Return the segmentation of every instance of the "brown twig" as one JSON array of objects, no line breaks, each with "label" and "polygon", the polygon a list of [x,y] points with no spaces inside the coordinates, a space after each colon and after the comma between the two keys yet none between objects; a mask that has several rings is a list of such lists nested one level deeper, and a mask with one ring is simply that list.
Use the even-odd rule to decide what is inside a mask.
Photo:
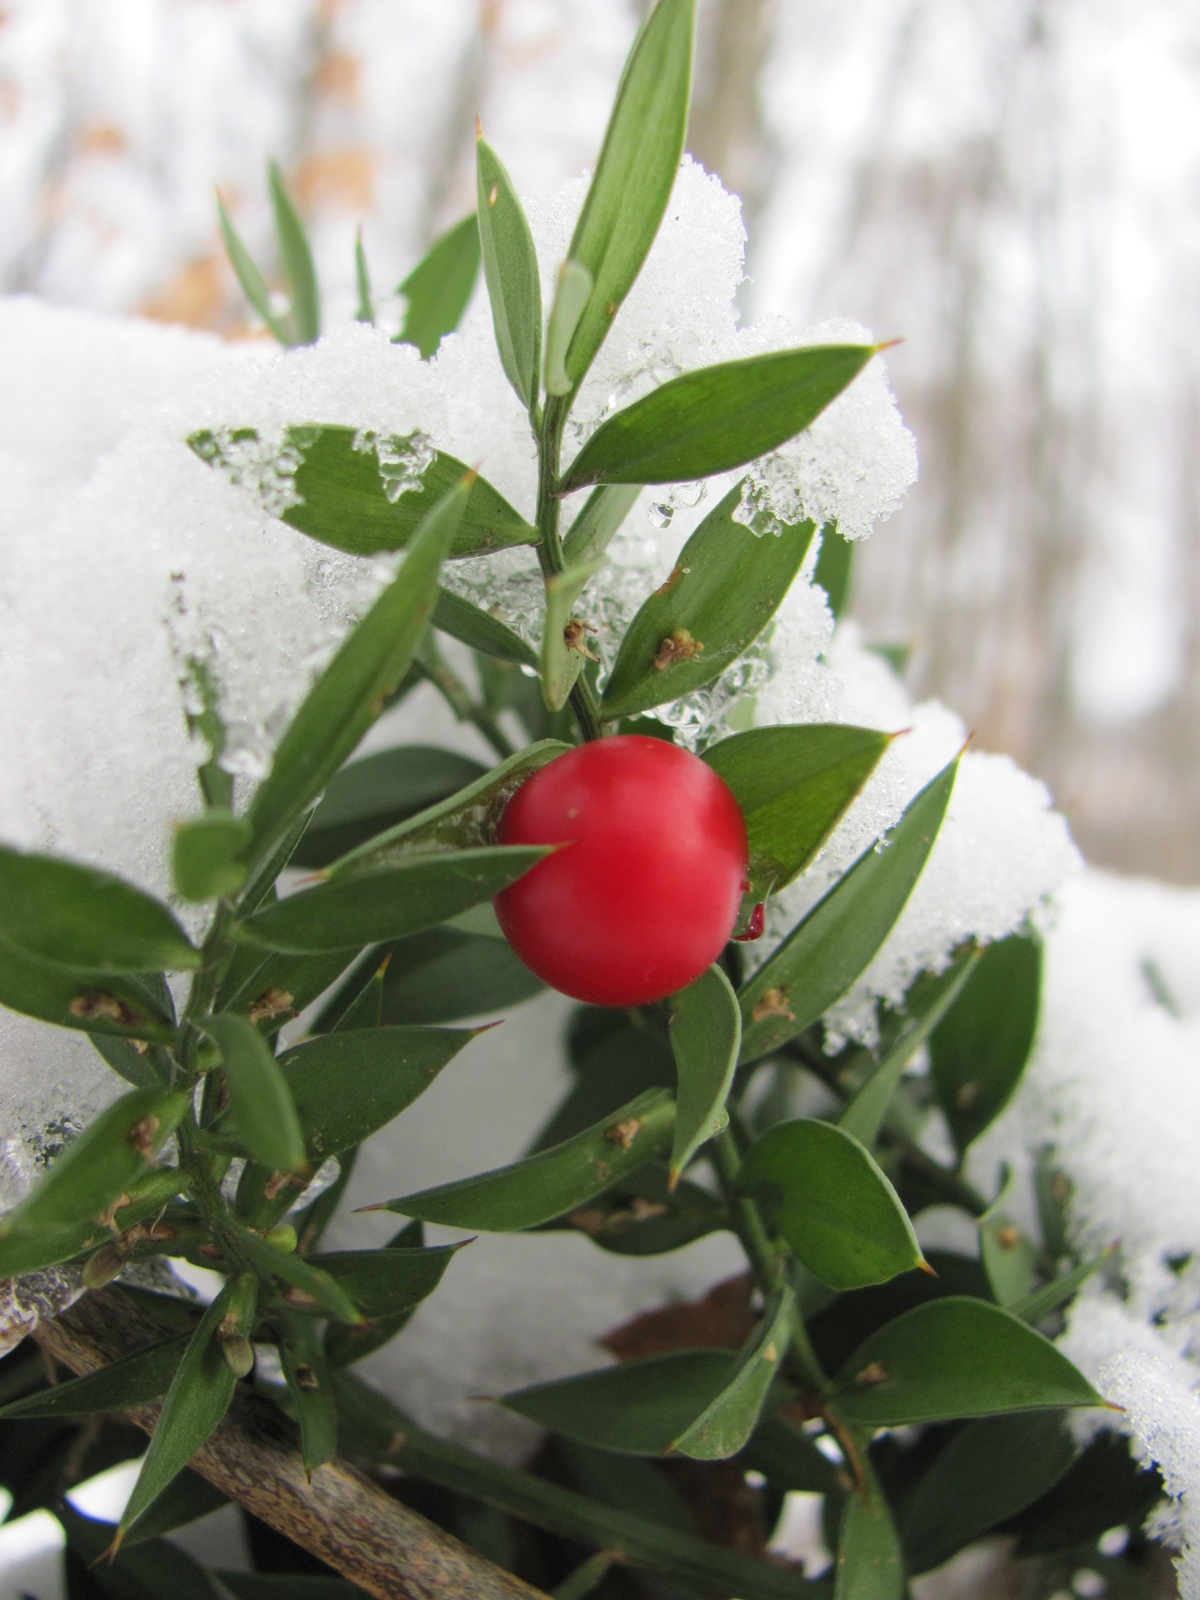
[{"label": "brown twig", "polygon": [[[546,1600],[542,1593],[499,1568],[387,1494],[339,1457],[317,1469],[308,1482],[292,1425],[270,1402],[240,1384],[225,1420],[190,1465],[224,1494],[380,1600]],[[87,1373],[162,1338],[162,1331],[147,1314],[111,1289],[90,1293],[63,1315],[41,1323],[33,1335],[45,1351],[77,1374]],[[128,1419],[150,1433],[160,1409],[155,1403],[130,1410]]]}]

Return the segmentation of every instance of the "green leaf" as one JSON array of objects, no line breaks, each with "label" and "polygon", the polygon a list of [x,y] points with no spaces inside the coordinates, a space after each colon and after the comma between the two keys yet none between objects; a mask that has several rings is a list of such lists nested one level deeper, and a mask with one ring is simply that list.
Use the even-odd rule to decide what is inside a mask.
[{"label": "green leaf", "polygon": [[665,1165],[650,1164],[563,1218],[546,1225],[558,1231],[568,1227],[583,1233],[602,1249],[618,1255],[645,1256],[667,1253],[729,1226],[728,1210],[710,1191],[685,1179],[668,1188],[669,1174]]},{"label": "green leaf", "polygon": [[570,391],[572,382],[565,365],[568,348],[594,288],[594,280],[591,273],[578,262],[568,258],[560,266],[547,330],[545,384],[548,394],[561,397]]},{"label": "green leaf", "polygon": [[773,616],[799,570],[814,529],[811,522],[783,527],[778,534],[758,535],[735,518],[742,493],[738,485],[708,514],[684,547],[670,578],[643,603],[623,638],[603,691],[600,714],[607,719],[629,716],[697,690],[715,679],[747,649]]},{"label": "green leaf", "polygon": [[1118,1247],[1114,1243],[1098,1255],[1054,1279],[1007,1307],[1014,1315],[1031,1324],[1037,1323],[1071,1299],[1086,1280],[1110,1259]]},{"label": "green leaf", "polygon": [[677,1107],[671,1158],[671,1176],[675,1181],[699,1148],[727,1123],[725,1104],[736,1068],[741,1034],[741,1019],[736,996],[721,966],[714,964],[688,987],[672,998],[670,1039],[678,1074]]},{"label": "green leaf", "polygon": [[549,847],[500,846],[416,856],[397,865],[339,878],[300,892],[262,910],[236,928],[235,938],[269,949],[308,955],[390,941],[418,932],[484,900],[490,900],[548,853]]},{"label": "green leaf", "polygon": [[407,299],[406,317],[396,341],[416,345],[423,359],[429,359],[436,351],[443,337],[457,328],[471,298],[480,265],[480,235],[475,214],[464,218],[436,240],[424,258],[397,288]]},{"label": "green leaf", "polygon": [[1006,1163],[1001,1165],[1000,1190],[994,1202],[977,1220],[983,1264],[997,1303],[1011,1310],[1028,1299],[1038,1281],[1040,1261],[1039,1251],[1014,1221],[1011,1211],[1011,1200],[1015,1186],[1013,1177]]},{"label": "green leaf", "polygon": [[153,1088],[132,1090],[109,1105],[55,1158],[37,1184],[18,1205],[0,1217],[0,1275],[19,1270],[8,1266],[10,1247],[20,1248],[23,1243],[94,1221],[141,1176],[187,1110],[189,1095]]},{"label": "green leaf", "polygon": [[320,297],[311,249],[302,223],[285,189],[281,173],[276,163],[272,161],[269,165],[269,186],[281,261],[290,291],[290,311],[295,345],[314,344],[320,335]]},{"label": "green leaf", "polygon": [[279,1347],[280,1357],[300,1428],[303,1465],[309,1478],[317,1467],[332,1459],[338,1448],[338,1422],[336,1400],[319,1333],[313,1322],[301,1317],[286,1317]]},{"label": "green leaf", "polygon": [[257,1233],[244,1228],[237,1228],[237,1239],[242,1250],[260,1271],[280,1279],[290,1287],[284,1297],[294,1309],[332,1316],[339,1321],[356,1324],[363,1320],[362,1315],[335,1279],[293,1251],[285,1251],[268,1242]]},{"label": "green leaf", "polygon": [[232,1323],[247,1336],[253,1325],[256,1296],[255,1275],[247,1273],[228,1281],[208,1308],[189,1343],[168,1390],[150,1444],[119,1526],[117,1542],[192,1458],[220,1423],[230,1403],[236,1380],[221,1348],[221,1333]]},{"label": "green leaf", "polygon": [[393,1246],[381,1249],[326,1253],[309,1258],[313,1266],[327,1273],[347,1294],[364,1316],[372,1320],[395,1317],[413,1309],[436,1289],[452,1258],[462,1246],[452,1245],[429,1248],[405,1248]]},{"label": "green leaf", "polygon": [[462,482],[434,507],[415,536],[400,572],[347,637],[329,665],[317,679],[280,740],[270,772],[255,794],[249,812],[257,854],[269,851],[292,822],[329,781],[378,715],[383,701],[403,676],[424,634],[437,596],[439,571],[462,518],[469,486]]},{"label": "green leaf", "polygon": [[735,469],[767,454],[806,429],[852,381],[877,351],[874,345],[823,345],[768,353],[697,369],[668,381],[601,423],[560,479],[557,493],[564,494],[598,483],[641,484],[687,482]]},{"label": "green leaf", "polygon": [[541,992],[543,986],[502,939],[473,935],[445,927],[432,929],[395,944],[384,978],[381,1021],[391,1024],[430,1024],[451,1022],[507,1009]]},{"label": "green leaf", "polygon": [[1041,947],[1035,940],[1016,934],[989,946],[955,1006],[937,1027],[930,1040],[931,1075],[934,1088],[960,1153],[965,1150],[1005,1107],[1019,1083],[1031,1050],[1037,1024],[1041,978]]},{"label": "green leaf", "polygon": [[850,1357],[837,1380],[833,1405],[844,1423],[872,1428],[1049,1408],[1104,1405],[1103,1400],[1080,1373],[1053,1345],[1008,1311],[970,1297],[950,1296],[928,1301],[896,1319],[867,1338]]},{"label": "green leaf", "polygon": [[[531,774],[572,747],[558,740],[545,738],[510,757],[456,793],[396,825],[333,864],[331,876],[376,872],[380,868],[403,865],[417,856],[426,857],[432,852],[458,852],[491,846],[499,818],[512,795]],[[454,913],[450,909],[440,921],[449,920]]]},{"label": "green leaf", "polygon": [[102,870],[52,856],[22,852],[0,845],[0,939],[17,952],[47,965],[106,973],[141,973],[152,969],[187,970],[197,966],[201,958],[167,908],[126,881]]},{"label": "green leaf", "polygon": [[896,1036],[874,1072],[845,1108],[837,1124],[871,1151],[885,1120],[897,1085],[905,1068],[961,991],[980,956],[980,947],[969,941],[957,951],[945,973],[934,975],[925,972],[914,982],[905,998],[903,1017]]},{"label": "green leaf", "polygon": [[294,866],[322,868],[385,830],[456,793],[487,770],[476,760],[438,747],[416,745],[384,750],[353,761],[338,771],[331,780],[290,862]]},{"label": "green leaf", "polygon": [[673,1450],[698,1460],[724,1460],[738,1453],[749,1440],[791,1340],[795,1307],[794,1295],[790,1288],[776,1290],[766,1301],[760,1322],[743,1346],[721,1391],[673,1443]]},{"label": "green leaf", "polygon": [[527,410],[532,409],[538,398],[542,312],[538,265],[530,229],[521,204],[503,164],[481,136],[477,140],[477,207],[479,236],[497,346],[506,376]]},{"label": "green leaf", "polygon": [[694,0],[660,0],[643,25],[624,68],[600,156],[567,256],[590,274],[595,284],[566,354],[565,367],[572,385],[579,384],[604,340],[612,320],[636,278],[654,239],[671,194],[684,143],[691,83],[694,19]]},{"label": "green leaf", "polygon": [[[114,1559],[112,1552],[113,1523],[87,1518],[73,1509],[69,1503],[59,1500],[53,1509],[66,1534],[68,1547],[78,1562],[77,1569],[87,1573],[88,1595],[98,1593],[114,1600],[218,1600],[216,1585],[186,1551],[162,1538],[151,1538],[142,1544],[140,1518],[136,1538],[130,1536]],[[146,1511],[146,1517],[153,1520],[159,1501]]]},{"label": "green leaf", "polygon": [[[409,1306],[392,1315],[373,1319],[354,1327],[330,1323],[324,1332],[324,1348],[327,1361],[335,1368],[344,1368],[364,1358],[389,1342],[407,1325],[416,1306]],[[424,1226],[420,1221],[407,1224],[390,1239],[385,1249],[420,1250],[424,1248]]]},{"label": "green leaf", "polygon": [[[35,1226],[23,1226],[21,1208],[15,1208],[0,1219],[0,1278],[14,1277],[69,1260],[109,1240],[113,1233],[99,1218],[103,1213],[87,1214],[57,1223],[44,1219]],[[130,1202],[114,1210],[114,1228],[121,1232],[162,1210],[179,1192],[180,1182],[176,1169],[168,1168],[148,1172],[142,1178],[122,1187],[117,1196],[128,1192]],[[48,1174],[28,1198],[32,1201],[49,1179]]]},{"label": "green leaf", "polygon": [[0,1408],[0,1419],[7,1420],[36,1417],[70,1417],[122,1411],[160,1398],[166,1393],[190,1340],[190,1335],[183,1335],[137,1351],[84,1376],[56,1384]]},{"label": "green leaf", "polygon": [[758,728],[735,734],[709,747],[701,756],[730,787],[746,821],[750,855],[751,885],[747,895],[759,900],[789,884],[808,865],[868,779],[894,736],[876,730],[840,724],[806,724]]},{"label": "green leaf", "polygon": [[832,522],[823,527],[821,548],[812,581],[825,590],[828,606],[835,620],[839,620],[845,610],[849,595],[853,561],[854,544],[838,532],[836,523]]},{"label": "green leaf", "polygon": [[133,976],[46,965],[0,940],[0,1004],[43,1021],[97,1035],[142,1039],[171,1043],[176,1032],[170,1012],[153,985]]},{"label": "green leaf", "polygon": [[740,993],[743,1016],[742,1060],[752,1060],[771,1051],[815,1022],[848,989],[871,962],[900,915],[925,864],[947,808],[957,769],[957,759],[941,771],[909,804],[895,828],[879,844],[869,847],[782,943]]},{"label": "green leaf", "polygon": [[901,1529],[910,1571],[917,1574],[941,1565],[957,1551],[1040,1499],[1063,1477],[1075,1459],[1076,1449],[1059,1412],[1048,1411],[983,1418],[967,1425],[952,1438],[920,1479],[906,1505]]},{"label": "green leaf", "polygon": [[476,1034],[470,1030],[391,1026],[337,1033],[318,1037],[284,1052],[277,1061],[293,1099],[309,1159],[315,1165],[358,1144],[391,1121],[426,1090],[442,1069]]},{"label": "green leaf", "polygon": [[201,902],[230,895],[241,887],[246,877],[246,865],[237,858],[250,840],[251,830],[247,819],[222,808],[213,808],[202,815],[178,825],[174,833],[172,867],[175,888],[186,901]]},{"label": "green leaf", "polygon": [[[139,1518],[136,1527],[130,1530],[121,1548],[127,1553],[141,1544],[194,1522],[230,1503],[228,1497],[192,1470],[185,1468],[163,1491]],[[181,1600],[176,1589],[166,1590],[167,1600]]]},{"label": "green leaf", "polygon": [[272,1037],[289,1021],[326,991],[350,965],[358,953],[356,949],[313,955],[278,954],[264,958],[261,951],[245,945],[233,958],[250,957],[251,965],[243,980],[231,994],[218,997],[222,1007],[250,1014],[265,1037]]},{"label": "green leaf", "polygon": [[583,565],[602,555],[630,512],[641,491],[641,485],[605,485],[594,489],[571,525],[563,541],[563,556],[566,567]]},{"label": "green leaf", "polygon": [[574,605],[587,583],[606,563],[601,557],[586,564],[545,576],[546,601],[540,659],[540,673],[544,703],[549,711],[558,712],[565,706],[585,660],[585,653],[591,654],[586,638],[586,627],[572,616]]},{"label": "green leaf", "polygon": [[356,232],[355,247],[355,274],[357,297],[355,320],[373,326],[375,322],[375,315],[369,270],[362,238],[362,229],[361,224]]},{"label": "green leaf", "polygon": [[434,626],[475,650],[499,660],[537,668],[539,658],[532,647],[516,633],[490,614],[442,586],[433,615]]},{"label": "green leaf", "polygon": [[206,1018],[203,1027],[220,1048],[237,1134],[254,1160],[281,1172],[297,1172],[306,1165],[305,1141],[297,1111],[283,1069],[254,1025],[240,1015],[229,1013]]},{"label": "green leaf", "polygon": [[242,290],[264,324],[282,346],[289,347],[293,342],[284,326],[270,309],[270,289],[242,241],[218,194],[216,200],[219,222],[227,254]]},{"label": "green leaf", "polygon": [[849,1495],[842,1517],[835,1579],[834,1600],[901,1600],[905,1592],[905,1575],[899,1538],[884,1494],[868,1463],[865,1467],[868,1486]]},{"label": "green leaf", "polygon": [[386,1202],[381,1208],[423,1220],[490,1232],[511,1232],[535,1227],[578,1207],[651,1159],[664,1156],[670,1144],[675,1105],[667,1092],[653,1089],[628,1103],[612,1116],[559,1145],[504,1168]]},{"label": "green leaf", "polygon": [[789,1244],[806,1267],[834,1289],[849,1290],[883,1282],[921,1265],[923,1258],[908,1216],[887,1178],[861,1144],[842,1129],[818,1120],[801,1119],[772,1127],[750,1148],[737,1175],[739,1188],[760,1198]]},{"label": "green leaf", "polygon": [[776,1490],[831,1494],[837,1491],[837,1469],[800,1428],[781,1415],[772,1415],[760,1420],[740,1457],[740,1462],[746,1469],[761,1472]]},{"label": "green leaf", "polygon": [[654,1356],[523,1389],[498,1397],[501,1406],[568,1438],[615,1453],[651,1456],[663,1455],[726,1388],[738,1358],[732,1350],[694,1349]]}]

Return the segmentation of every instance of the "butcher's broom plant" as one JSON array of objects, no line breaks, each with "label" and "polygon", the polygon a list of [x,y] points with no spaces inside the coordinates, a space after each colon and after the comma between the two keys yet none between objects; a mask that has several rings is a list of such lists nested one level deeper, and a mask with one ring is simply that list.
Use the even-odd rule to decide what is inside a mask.
[{"label": "butcher's broom plant", "polygon": [[[945,818],[957,764],[945,767],[760,963],[752,959],[765,905],[810,865],[885,753],[890,737],[868,727],[808,723],[730,732],[685,757],[731,804],[721,847],[741,852],[717,945],[677,984],[625,1004],[580,1006],[568,1031],[575,1083],[523,1160],[440,1188],[377,1197],[399,1228],[385,1248],[327,1251],[322,1242],[363,1142],[402,1114],[478,1035],[465,1021],[516,1005],[541,987],[505,941],[491,903],[570,861],[569,831],[515,841],[501,822],[512,799],[583,745],[634,738],[647,833],[667,850],[688,821],[651,745],[674,734],[653,712],[713,683],[762,637],[817,538],[831,595],[847,548],[832,528],[763,517],[743,480],[700,521],[672,572],[598,661],[579,605],[642,486],[693,484],[755,463],[804,431],[874,358],[878,346],[848,343],[779,350],[681,373],[607,416],[566,459],[575,398],[656,238],[683,151],[692,63],[692,0],[658,0],[634,45],[570,248],[546,307],[530,227],[500,157],[478,138],[478,208],[406,279],[404,339],[429,357],[459,320],[481,265],[503,371],[529,417],[532,522],[468,465],[413,438],[380,439],[298,415],[284,442],[294,494],[281,516],[312,539],[357,556],[404,556],[302,702],[247,803],[235,804],[218,698],[199,676],[193,729],[209,753],[197,775],[203,810],[174,836],[174,889],[207,916],[197,943],[169,907],[117,877],[57,857],[0,849],[0,1001],[30,1017],[85,1032],[129,1088],[50,1161],[38,1184],[0,1220],[0,1270],[27,1304],[61,1308],[0,1369],[0,1469],[18,1512],[45,1504],[64,1522],[73,1595],[210,1595],[213,1579],[162,1536],[232,1498],[249,1513],[257,1574],[219,1574],[235,1596],[291,1595],[307,1560],[313,1594],[435,1595],[719,1595],[900,1600],[910,1579],[997,1528],[1010,1534],[1048,1592],[1084,1562],[1142,1593],[1140,1523],[1157,1487],[1107,1436],[1083,1449],[1066,1418],[1103,1400],[1052,1342],[1066,1304],[1099,1262],[1069,1256],[1060,1182],[1047,1164],[1036,1239],[1020,1225],[1008,1195],[972,1189],[962,1159],[1016,1090],[1039,1012],[1040,949],[1033,933],[960,948],[881,1017],[877,1045],[829,1048],[824,1019],[873,961],[907,903]],[[538,1470],[509,1469],[425,1432],[357,1372],[455,1268],[456,1245],[426,1245],[426,1222],[478,1233],[575,1229],[604,1251],[649,1257],[725,1229],[742,1244],[747,1274],[718,1338],[698,1311],[694,1339],[666,1339],[608,1367],[498,1397],[555,1441]],[[305,233],[276,171],[271,180],[289,303],[282,309],[222,210],[228,252],[250,301],[282,344],[316,340],[321,302]],[[496,752],[490,770],[425,746],[355,755],[379,715],[427,679]],[[540,645],[445,582],[449,563],[533,549],[545,583]],[[615,954],[590,898],[621,892],[621,845],[609,843],[613,882],[577,877],[573,993],[601,993]],[[760,1546],[792,1493],[819,1496],[835,1570],[817,1577]],[[61,1499],[71,1481],[140,1452],[131,1423],[151,1437],[119,1527],[89,1521]],[[957,1208],[978,1229],[979,1257],[922,1252],[910,1217],[933,1202]],[[222,1285],[207,1307],[171,1296],[146,1267],[160,1257],[208,1268]],[[732,1473],[752,1502],[759,1550],[705,1513]],[[234,415],[188,443],[218,469],[257,439]],[[679,936],[682,917],[668,898],[645,940],[647,960]],[[801,1085],[821,1085],[823,1114],[797,1117],[788,1109]],[[931,1155],[922,1132],[940,1113],[955,1153]],[[1130,1530],[1124,1554],[1097,1555],[1096,1538],[1116,1524]],[[375,320],[369,273],[359,245],[359,319]],[[576,763],[586,811],[603,761]]]}]

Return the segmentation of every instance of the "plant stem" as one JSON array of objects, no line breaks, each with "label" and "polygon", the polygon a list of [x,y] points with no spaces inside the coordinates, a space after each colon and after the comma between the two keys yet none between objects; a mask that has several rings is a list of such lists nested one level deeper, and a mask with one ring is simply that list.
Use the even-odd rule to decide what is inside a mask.
[{"label": "plant stem", "polygon": [[[548,397],[538,439],[538,477],[536,523],[539,532],[538,555],[544,577],[551,577],[564,571],[564,559],[559,531],[560,503],[554,491],[558,477],[562,436],[567,414],[567,401],[559,397]],[[583,740],[588,743],[603,736],[597,704],[591,687],[581,673],[571,690],[570,703],[576,717]]]},{"label": "plant stem", "polygon": [[423,645],[417,664],[422,674],[441,694],[459,722],[469,722],[481,733],[502,761],[516,753],[512,744],[492,716],[474,700],[466,686],[441,655],[430,634]]}]

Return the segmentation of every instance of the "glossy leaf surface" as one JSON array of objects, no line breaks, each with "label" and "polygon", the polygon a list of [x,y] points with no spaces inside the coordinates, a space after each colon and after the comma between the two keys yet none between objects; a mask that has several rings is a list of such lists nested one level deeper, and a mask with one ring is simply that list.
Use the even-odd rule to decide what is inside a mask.
[{"label": "glossy leaf surface", "polygon": [[964,1151],[1008,1103],[1020,1080],[1031,1049],[1037,1025],[1041,978],[1041,947],[1034,939],[1013,935],[988,947],[960,998],[930,1039],[931,1073],[935,1091],[959,1149]]},{"label": "glossy leaf surface", "polygon": [[407,300],[405,319],[397,340],[415,345],[426,360],[433,355],[446,334],[457,329],[472,294],[480,265],[480,237],[476,219],[473,214],[464,218],[436,240],[425,257],[399,285],[399,291]]},{"label": "glossy leaf surface", "polygon": [[516,1391],[499,1398],[502,1406],[567,1437],[615,1453],[655,1456],[665,1453],[727,1386],[737,1358],[733,1351],[698,1349],[667,1353]]},{"label": "glossy leaf surface", "polygon": [[678,1072],[677,1105],[670,1166],[675,1180],[698,1149],[728,1122],[725,1104],[736,1068],[741,1034],[741,1020],[736,995],[722,968],[715,964],[671,1000],[670,1041]]},{"label": "glossy leaf surface", "polygon": [[734,517],[742,494],[739,485],[710,512],[684,546],[671,577],[643,603],[624,636],[602,696],[601,713],[606,719],[632,715],[695,690],[710,682],[743,653],[770,620],[798,572],[814,531],[812,522],[783,527],[779,533],[758,535]]},{"label": "glossy leaf surface", "polygon": [[809,1118],[774,1125],[750,1148],[738,1173],[738,1187],[760,1199],[778,1228],[803,1263],[824,1282],[840,1291],[881,1283],[920,1265],[923,1256],[904,1208],[887,1178],[859,1142],[834,1125]]},{"label": "glossy leaf surface", "polygon": [[476,148],[478,230],[497,346],[506,376],[527,410],[537,401],[539,379],[542,313],[538,264],[527,218],[506,170],[490,146],[480,136]]},{"label": "glossy leaf surface", "polygon": [[804,430],[849,385],[876,352],[871,345],[828,345],[772,352],[697,369],[665,383],[601,423],[563,475],[558,492],[566,493],[597,483],[642,484],[688,482],[737,468],[770,452]]},{"label": "glossy leaf surface", "polygon": [[790,883],[810,862],[865,783],[890,743],[891,736],[880,731],[843,724],[807,724],[753,729],[724,739],[705,750],[702,757],[730,787],[745,817],[750,851],[751,895],[758,900]]},{"label": "glossy leaf surface", "polygon": [[775,1291],[765,1302],[760,1321],[739,1353],[722,1390],[675,1441],[673,1447],[678,1453],[700,1460],[725,1460],[739,1452],[749,1440],[790,1343],[795,1309],[794,1296],[790,1288]]},{"label": "glossy leaf surface", "polygon": [[595,172],[567,253],[592,276],[593,288],[565,355],[565,370],[571,384],[578,385],[607,334],[613,318],[635,280],[654,239],[671,193],[683,148],[691,86],[694,16],[694,0],[659,0],[641,30],[625,66]]},{"label": "glossy leaf surface", "polygon": [[580,1206],[650,1160],[665,1155],[670,1144],[675,1108],[669,1093],[653,1089],[624,1106],[612,1116],[559,1145],[504,1168],[386,1202],[386,1209],[422,1220],[490,1232],[509,1232],[535,1227]]},{"label": "glossy leaf surface", "polygon": [[1098,1405],[1104,1402],[1078,1370],[1054,1346],[1013,1315],[982,1300],[952,1295],[927,1302],[881,1328],[858,1347],[837,1379],[834,1403],[839,1417],[855,1426],[875,1427],[991,1415],[1007,1412]]},{"label": "glossy leaf surface", "polygon": [[815,1022],[869,965],[899,916],[925,864],[946,811],[958,764],[953,761],[913,799],[883,844],[869,847],[756,973],[740,994],[743,1016],[743,1061],[765,1054]]},{"label": "glossy leaf surface", "polygon": [[253,1159],[271,1168],[287,1172],[299,1171],[306,1163],[305,1141],[287,1080],[281,1067],[263,1037],[248,1019],[232,1013],[209,1017],[202,1026],[220,1048],[231,1105],[239,1136]]},{"label": "glossy leaf surface", "polygon": [[14,950],[44,964],[109,973],[138,973],[161,968],[184,971],[198,965],[200,957],[167,907],[114,874],[57,857],[22,852],[0,845],[0,938]]}]

